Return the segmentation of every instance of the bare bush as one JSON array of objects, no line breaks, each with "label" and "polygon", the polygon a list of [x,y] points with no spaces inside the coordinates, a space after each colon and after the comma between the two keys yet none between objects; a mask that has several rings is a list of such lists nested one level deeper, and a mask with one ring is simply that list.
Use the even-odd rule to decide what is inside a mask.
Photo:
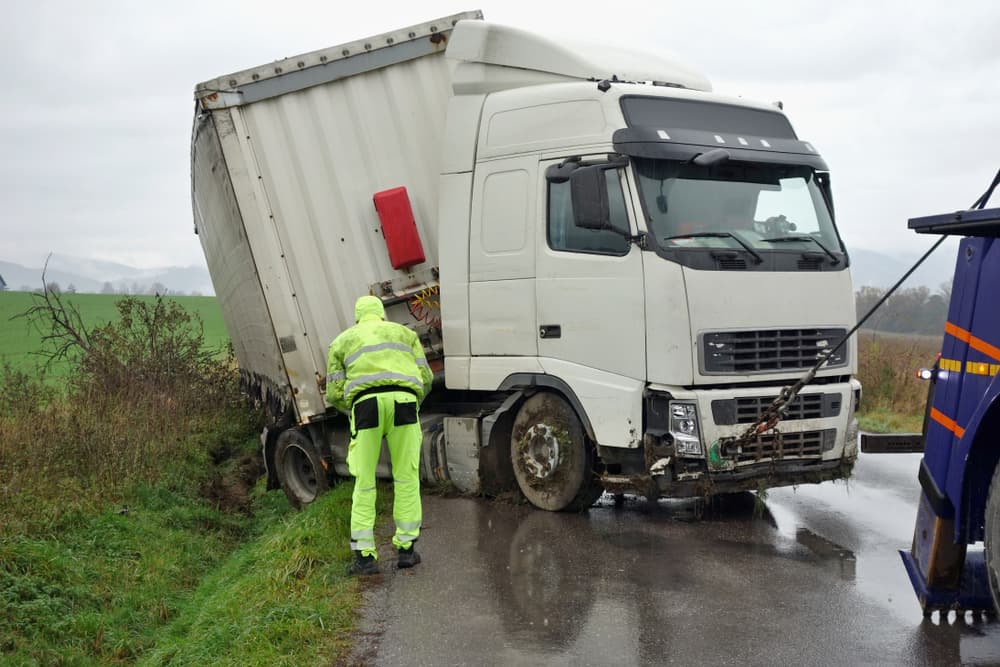
[{"label": "bare bush", "polygon": [[928,384],[915,376],[918,368],[932,366],[941,347],[941,338],[930,336],[914,336],[861,332],[859,340],[859,362],[858,377],[863,387],[862,409],[866,412],[879,410],[904,416],[919,420],[923,414],[927,396]]},{"label": "bare bush", "polygon": [[159,297],[151,302],[125,296],[116,303],[120,319],[95,329],[86,336],[90,345],[79,361],[79,372],[73,380],[82,391],[95,390],[102,393],[137,395],[184,401],[184,408],[197,409],[205,398],[211,399],[227,369],[221,366],[213,351],[204,349],[203,323],[175,301]]},{"label": "bare bush", "polygon": [[205,349],[201,321],[176,302],[161,297],[151,301],[126,296],[117,303],[119,319],[88,331],[75,307],[57,292],[44,290],[26,314],[44,333],[45,357],[71,360],[71,369],[60,383],[47,382],[42,371],[34,376],[4,366],[0,374],[0,517],[38,522],[89,503],[117,501],[137,484],[176,475],[178,484],[198,484],[197,476],[210,473],[210,462],[238,445],[257,425],[258,415],[247,408],[239,392],[235,363]]},{"label": "bare bush", "polygon": [[73,363],[90,350],[89,334],[78,309],[73,303],[65,299],[57,283],[45,283],[47,263],[42,275],[43,285],[42,292],[32,292],[32,306],[16,317],[25,319],[38,330],[42,339],[42,349],[37,353],[46,358],[46,365],[66,359]]}]

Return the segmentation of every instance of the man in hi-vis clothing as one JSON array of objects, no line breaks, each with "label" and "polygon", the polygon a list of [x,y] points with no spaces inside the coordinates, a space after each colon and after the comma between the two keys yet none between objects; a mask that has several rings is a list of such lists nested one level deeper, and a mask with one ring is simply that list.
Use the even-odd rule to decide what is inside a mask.
[{"label": "man in hi-vis clothing", "polygon": [[433,377],[417,335],[405,326],[386,321],[383,303],[375,296],[362,296],[357,300],[355,310],[356,325],[341,333],[330,345],[328,357],[326,400],[331,404],[350,415],[351,439],[347,460],[349,470],[355,478],[351,518],[351,548],[355,555],[350,574],[374,574],[379,571],[374,535],[376,494],[375,475],[383,437],[387,442],[391,459],[394,488],[393,514],[396,528],[392,541],[398,552],[398,568],[410,568],[421,561],[413,546],[419,535],[422,516],[419,483],[419,466],[422,436],[418,415],[418,405],[430,390]]}]

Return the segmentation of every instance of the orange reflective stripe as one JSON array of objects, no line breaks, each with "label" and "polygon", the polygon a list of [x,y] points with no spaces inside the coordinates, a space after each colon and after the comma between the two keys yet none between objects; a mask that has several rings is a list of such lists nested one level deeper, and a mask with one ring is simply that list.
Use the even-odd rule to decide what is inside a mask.
[{"label": "orange reflective stripe", "polygon": [[971,335],[969,332],[949,322],[945,322],[945,333],[954,337],[964,342],[968,343]]},{"label": "orange reflective stripe", "polygon": [[1000,361],[1000,348],[972,335],[969,331],[963,329],[949,322],[945,323],[945,333],[959,340],[968,344],[971,348],[976,350],[991,357],[995,360]]},{"label": "orange reflective stripe", "polygon": [[954,421],[935,408],[932,408],[930,414],[931,418],[950,431],[959,438],[963,438],[965,430]]},{"label": "orange reflective stripe", "polygon": [[992,345],[983,340],[970,335],[969,345],[974,349],[987,355],[1000,362],[1000,348]]}]

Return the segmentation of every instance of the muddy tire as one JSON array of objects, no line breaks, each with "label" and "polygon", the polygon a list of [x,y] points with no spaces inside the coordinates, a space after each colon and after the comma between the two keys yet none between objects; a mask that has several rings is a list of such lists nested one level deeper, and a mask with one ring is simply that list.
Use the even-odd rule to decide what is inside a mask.
[{"label": "muddy tire", "polygon": [[516,480],[520,489],[529,502],[537,508],[549,511],[581,511],[591,506],[602,493],[594,472],[594,450],[586,438],[579,417],[566,400],[556,393],[542,392],[529,397],[520,407],[512,429],[511,446],[511,459]]},{"label": "muddy tire", "polygon": [[308,435],[299,429],[291,428],[284,431],[278,436],[274,458],[277,476],[281,487],[293,507],[300,508],[312,502],[329,488],[329,481],[320,456]]},{"label": "muddy tire", "polygon": [[994,605],[994,610],[1000,613],[1000,465],[998,465],[994,472],[990,485],[984,513],[985,524],[984,537],[986,568],[991,593]]}]

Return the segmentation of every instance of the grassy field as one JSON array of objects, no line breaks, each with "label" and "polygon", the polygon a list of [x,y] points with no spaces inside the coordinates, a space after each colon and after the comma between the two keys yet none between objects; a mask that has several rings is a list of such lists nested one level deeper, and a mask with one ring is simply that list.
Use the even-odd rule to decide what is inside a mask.
[{"label": "grassy field", "polygon": [[[36,354],[41,348],[41,332],[26,319],[15,317],[29,309],[33,303],[33,294],[25,292],[0,292],[0,364],[6,361],[16,368],[27,371],[33,369],[45,360]],[[204,328],[204,343],[210,349],[226,350],[229,340],[217,299],[213,297],[171,296],[170,300],[175,300],[187,310],[200,318]],[[66,295],[66,300],[78,308],[87,328],[117,320],[118,316],[116,304],[122,297],[118,295],[79,294]],[[54,364],[50,370],[55,377],[67,371],[67,364]],[[136,296],[140,300],[151,303],[156,298],[152,296]]]},{"label": "grassy field", "polygon": [[342,484],[300,513],[290,507],[281,492],[266,493],[258,486],[246,512],[225,512],[188,493],[159,484],[139,487],[127,499],[127,513],[122,506],[68,516],[44,534],[0,536],[0,664],[21,665],[274,665],[328,665],[347,654],[355,621],[353,611],[360,599],[357,581],[346,574],[350,553],[346,542],[351,484]]},{"label": "grassy field", "polygon": [[859,367],[858,378],[863,384],[863,395],[859,419],[862,430],[882,433],[893,432],[921,432],[929,383],[916,378],[917,368],[931,368],[941,347],[941,337],[876,333],[862,330],[859,335]]},{"label": "grassy field", "polygon": [[[39,334],[8,318],[32,305],[29,295],[0,293],[2,353],[30,370],[0,367],[0,665],[329,665],[343,659],[349,649],[359,595],[357,581],[347,576],[351,483],[343,483],[301,512],[291,508],[282,492],[264,490],[259,437],[262,415],[239,396],[235,369],[204,351],[226,341],[215,299],[187,297],[168,302],[123,300],[128,320],[117,321],[116,296],[72,296],[88,326],[114,322],[75,366],[36,371],[30,354],[39,345]],[[53,382],[50,373],[71,373],[75,382]],[[382,517],[391,494],[379,494]],[[205,337],[190,313],[205,321]]]}]

